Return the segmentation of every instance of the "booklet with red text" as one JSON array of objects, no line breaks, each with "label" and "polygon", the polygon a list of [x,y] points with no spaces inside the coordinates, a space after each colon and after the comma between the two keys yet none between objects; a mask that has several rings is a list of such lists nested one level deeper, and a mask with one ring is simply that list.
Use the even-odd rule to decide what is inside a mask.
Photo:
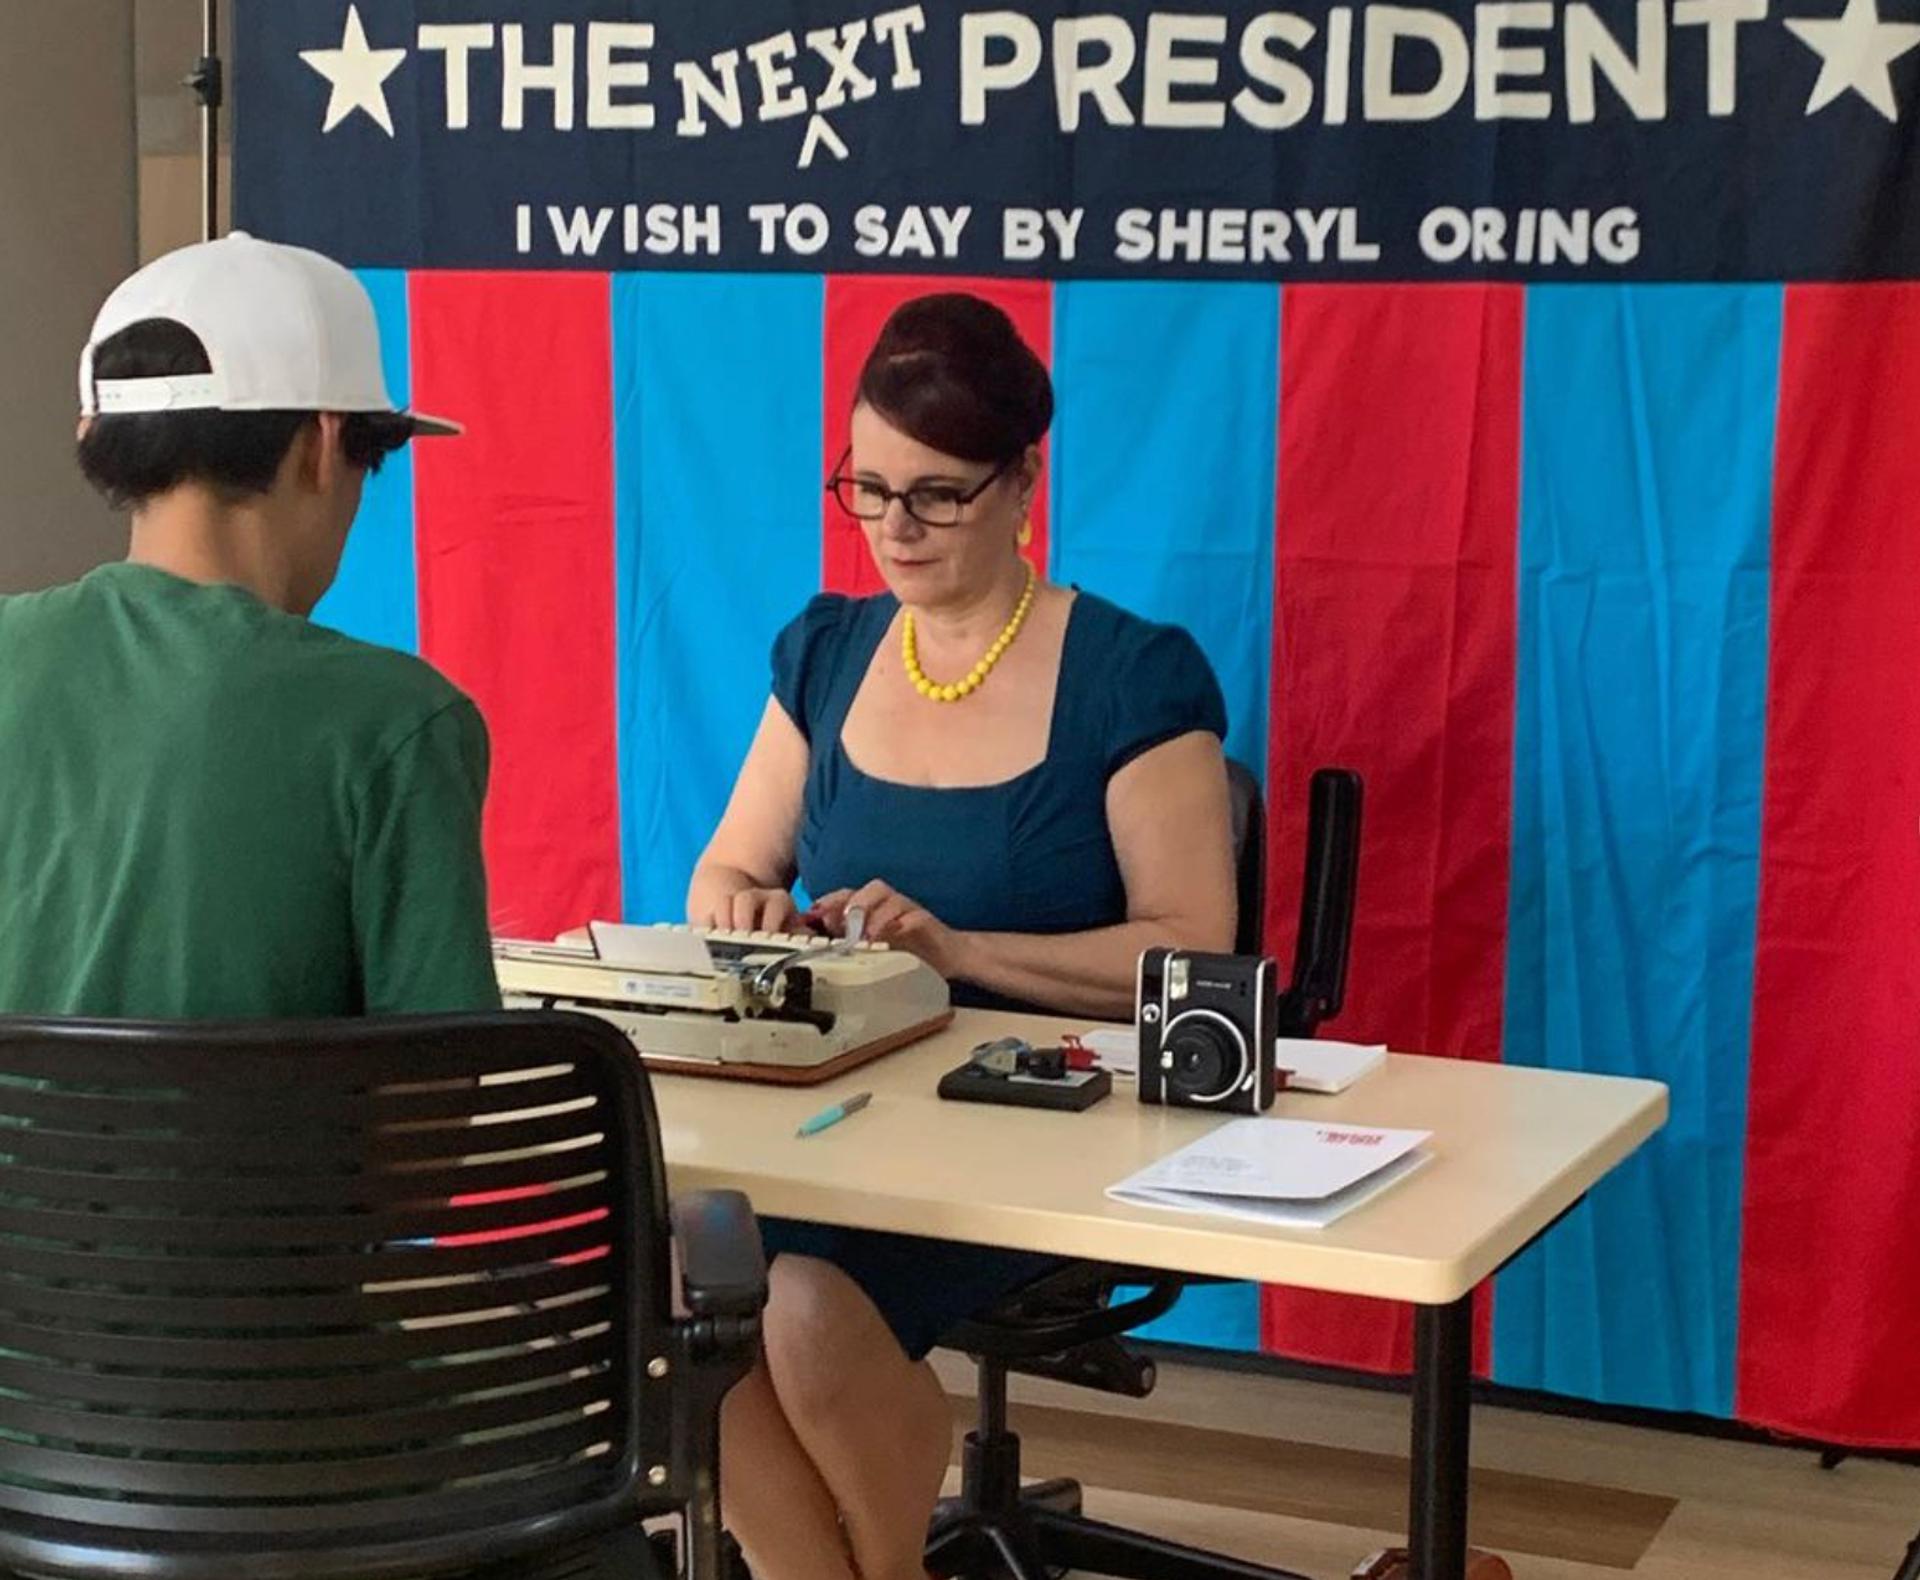
[{"label": "booklet with red text", "polygon": [[1335,1221],[1430,1162],[1432,1154],[1423,1148],[1432,1132],[1269,1118],[1235,1119],[1109,1189],[1108,1196],[1124,1202],[1190,1212],[1218,1214],[1286,1226],[1320,1228]]}]

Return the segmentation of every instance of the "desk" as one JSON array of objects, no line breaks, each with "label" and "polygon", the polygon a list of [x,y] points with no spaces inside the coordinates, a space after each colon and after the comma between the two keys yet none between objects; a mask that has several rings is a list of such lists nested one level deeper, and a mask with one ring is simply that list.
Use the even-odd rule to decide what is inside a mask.
[{"label": "desk", "polygon": [[[948,1030],[825,1086],[793,1090],[656,1074],[653,1080],[672,1190],[741,1189],[764,1214],[1227,1278],[1410,1301],[1417,1305],[1409,1529],[1417,1580],[1462,1580],[1466,1537],[1472,1289],[1517,1254],[1666,1121],[1667,1088],[1655,1082],[1399,1055],[1340,1096],[1283,1093],[1274,1115],[1433,1130],[1433,1164],[1326,1230],[1298,1230],[1121,1205],[1105,1197],[1105,1188],[1205,1132],[1220,1116],[1139,1105],[1129,1082],[1084,1115],[939,1100],[934,1086],[977,1042],[1009,1034],[1048,1044],[1088,1022],[961,1010]],[[859,1089],[874,1092],[872,1107],[819,1136],[799,1140],[793,1132],[804,1117]]]}]

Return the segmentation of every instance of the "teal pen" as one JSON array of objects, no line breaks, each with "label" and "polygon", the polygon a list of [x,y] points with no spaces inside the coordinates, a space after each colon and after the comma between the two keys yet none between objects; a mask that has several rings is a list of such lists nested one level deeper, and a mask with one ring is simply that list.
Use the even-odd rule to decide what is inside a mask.
[{"label": "teal pen", "polygon": [[825,1130],[867,1106],[872,1100],[872,1092],[861,1092],[827,1109],[807,1120],[800,1126],[796,1134],[800,1137],[807,1137]]}]

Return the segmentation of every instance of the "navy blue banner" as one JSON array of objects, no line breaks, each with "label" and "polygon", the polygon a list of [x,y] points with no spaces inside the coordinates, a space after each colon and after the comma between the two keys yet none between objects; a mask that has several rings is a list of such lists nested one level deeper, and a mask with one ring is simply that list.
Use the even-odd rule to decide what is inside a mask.
[{"label": "navy blue banner", "polygon": [[240,0],[236,22],[237,224],[366,266],[747,269],[1275,279],[1848,280],[1920,276],[1920,0],[1438,0],[1424,5],[1193,0],[1177,9],[1131,1],[1024,0],[1003,6],[848,0]]}]

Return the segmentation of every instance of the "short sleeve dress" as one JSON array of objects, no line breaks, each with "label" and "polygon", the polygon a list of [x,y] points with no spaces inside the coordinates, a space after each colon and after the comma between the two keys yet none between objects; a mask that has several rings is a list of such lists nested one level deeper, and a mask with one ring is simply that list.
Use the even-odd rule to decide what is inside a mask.
[{"label": "short sleeve dress", "polygon": [[[1079,592],[1070,608],[1046,755],[1033,769],[998,784],[934,789],[877,778],[858,769],[841,745],[841,725],[899,606],[893,597],[819,596],[775,639],[772,694],[809,744],[810,754],[796,854],[801,884],[813,896],[881,879],[917,901],[959,930],[1046,934],[1093,930],[1126,920],[1126,893],[1106,816],[1107,781],[1135,758],[1176,737],[1201,730],[1223,738],[1228,724],[1220,688],[1199,646],[1183,628],[1143,620],[1096,596]],[[924,1355],[947,1329],[1057,1265],[1047,1257],[778,1220],[762,1222],[769,1254],[810,1254],[838,1264],[868,1292],[910,1355]],[[1049,1011],[1052,1006],[1014,1001],[974,983],[955,980],[952,995],[959,1006]]]}]

